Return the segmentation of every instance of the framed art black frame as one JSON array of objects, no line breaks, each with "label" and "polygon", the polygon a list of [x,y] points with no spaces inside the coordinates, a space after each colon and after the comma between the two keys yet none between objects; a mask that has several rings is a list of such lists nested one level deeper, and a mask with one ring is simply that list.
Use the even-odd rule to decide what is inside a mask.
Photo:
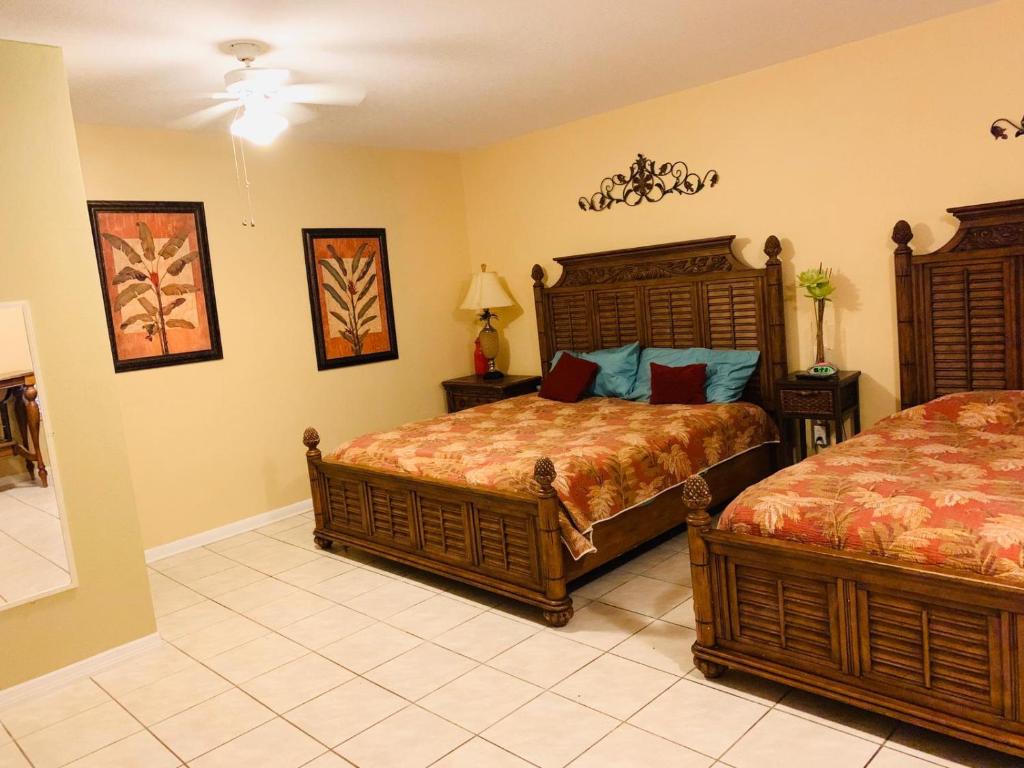
[{"label": "framed art black frame", "polygon": [[[100,200],[87,203],[114,368],[116,373],[205,361],[219,360],[223,357],[204,207],[203,202],[151,201],[126,201]],[[107,269],[100,223],[102,214],[181,214],[193,217],[195,236],[195,251],[182,254],[184,265],[174,276],[180,275],[184,266],[193,261],[198,262],[201,287],[188,291],[197,295],[197,309],[201,305],[205,314],[205,322],[209,340],[208,348],[176,353],[168,351],[159,355],[121,359],[117,345],[118,331],[114,322],[114,309],[120,309],[111,306],[110,285],[115,284]],[[164,251],[163,247],[151,265],[159,273],[159,263]],[[166,320],[161,302],[160,319],[166,333]],[[158,282],[154,282],[154,293],[159,296],[161,292]],[[145,283],[142,277],[128,277],[129,283],[132,279]],[[140,255],[137,251],[130,260]],[[112,245],[112,249],[124,250]],[[163,343],[167,344],[166,335]]]},{"label": "framed art black frame", "polygon": [[[303,228],[302,233],[314,340],[318,371],[397,359],[398,350],[385,228]],[[375,265],[379,255],[379,267],[371,273],[365,262],[359,270],[361,255],[352,260],[352,275],[348,275],[345,257],[333,250],[331,259],[318,259],[317,242],[323,240],[376,240],[377,253],[369,255]],[[372,317],[383,325],[381,333],[387,337],[387,349],[369,352],[358,351],[365,337],[351,333],[351,326],[344,323],[357,323],[367,317]],[[349,290],[348,296],[341,295],[333,285],[325,288],[318,262],[329,261],[326,268],[338,283],[347,283]],[[352,354],[332,354],[329,344],[340,340],[353,348]],[[337,338],[329,337],[329,314],[343,325],[343,333]],[[372,299],[365,281],[377,284],[376,299]],[[351,313],[347,318],[340,314],[346,309]],[[332,310],[327,298],[337,306]],[[364,292],[355,283],[367,288]]]}]

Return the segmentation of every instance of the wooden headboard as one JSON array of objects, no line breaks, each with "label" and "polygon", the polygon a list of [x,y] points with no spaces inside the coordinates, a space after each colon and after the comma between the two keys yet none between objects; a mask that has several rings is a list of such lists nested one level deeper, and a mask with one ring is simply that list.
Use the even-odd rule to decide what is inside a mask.
[{"label": "wooden headboard", "polygon": [[1024,199],[948,209],[959,222],[958,230],[949,242],[930,254],[914,254],[909,244],[913,236],[910,224],[901,220],[894,227],[896,290],[901,396],[902,407],[906,408],[948,393],[982,389],[1020,389],[1024,380],[1024,359],[1020,350],[1024,298]]},{"label": "wooden headboard", "polygon": [[544,270],[537,264],[532,269],[542,371],[546,374],[556,350],[594,351],[639,341],[642,347],[758,349],[761,353],[758,371],[751,379],[743,398],[775,410],[775,383],[788,373],[787,365],[779,239],[770,235],[763,248],[768,259],[763,269],[751,268],[738,259],[731,249],[734,236],[721,237],[556,258],[564,271],[551,288],[544,285]]}]

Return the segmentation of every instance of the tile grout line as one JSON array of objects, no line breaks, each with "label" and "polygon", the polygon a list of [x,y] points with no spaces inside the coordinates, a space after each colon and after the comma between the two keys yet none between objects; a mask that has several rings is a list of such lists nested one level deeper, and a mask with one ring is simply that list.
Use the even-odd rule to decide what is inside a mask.
[{"label": "tile grout line", "polygon": [[774,708],[774,706],[767,708],[755,721],[718,756],[713,756],[714,761],[723,761],[728,752],[734,747],[754,729]]},{"label": "tile grout line", "polygon": [[876,745],[876,749],[874,751],[868,759],[861,768],[869,768],[870,765],[880,753],[884,747],[884,741],[881,743]]},{"label": "tile grout line", "polygon": [[[146,732],[151,736],[174,756],[178,760],[180,764],[184,765],[186,761],[168,744],[167,744],[147,726],[119,700],[114,696],[96,680],[90,677],[89,679],[115,703],[134,720],[139,724],[142,730]],[[85,755],[75,758],[76,761],[100,751],[125,739],[120,739]],[[129,738],[135,734],[133,733],[123,738]]]},{"label": "tile grout line", "polygon": [[490,741],[479,734],[474,734],[471,738],[466,740],[447,752],[436,760],[428,764],[427,768],[438,765],[444,759],[475,739],[478,738],[505,753],[531,766],[539,768],[538,764],[501,746]]},{"label": "tile grout line", "polygon": [[16,538],[7,531],[0,531],[2,533],[13,541],[15,544],[42,559],[67,575],[70,576],[67,565],[62,565],[51,558],[46,554],[34,548],[20,539]]},{"label": "tile grout line", "polygon": [[[559,696],[568,701],[582,706],[618,720],[622,723],[627,723],[629,719],[646,707],[683,679],[681,676],[651,667],[646,667],[670,676],[674,679],[646,702],[631,712],[625,717],[620,717],[577,701],[555,690],[554,687],[566,681],[571,677],[596,663],[612,652],[608,651],[595,658],[548,689],[554,694]],[[615,657],[639,665],[642,663],[623,657]]]},{"label": "tile grout line", "polygon": [[[886,735],[881,737],[881,741],[877,742],[860,734],[859,729],[851,729],[859,732],[853,733],[828,722],[822,722],[826,718],[816,719],[804,712],[778,708],[792,692],[803,692],[799,689],[788,686],[789,690],[776,702],[771,706],[771,710],[776,710],[781,713],[793,716],[810,723],[816,724],[844,734],[858,738],[869,743],[876,744],[881,748],[886,746],[898,727],[900,723],[884,715],[877,715],[892,721]],[[819,697],[827,701],[832,702],[836,701],[825,697]],[[869,710],[861,710],[857,711],[870,712]]]},{"label": "tile grout line", "polygon": [[[89,706],[70,715],[65,716],[46,725],[25,733],[20,736],[16,737],[7,729],[5,728],[13,741],[18,742],[40,733],[50,728],[65,722],[73,718],[94,710],[106,704],[110,703],[113,699],[108,694],[108,700]],[[55,693],[73,684],[73,682],[49,693]],[[34,697],[15,705],[15,707],[34,699]],[[0,716],[0,727],[3,727],[2,716]],[[88,679],[92,681],[91,676],[80,680]],[[40,696],[50,695],[45,693]]]},{"label": "tile grout line", "polygon": [[7,734],[18,753],[22,755],[26,762],[30,766],[34,766],[34,764],[30,759],[23,747],[4,724],[0,721],[0,728]]}]

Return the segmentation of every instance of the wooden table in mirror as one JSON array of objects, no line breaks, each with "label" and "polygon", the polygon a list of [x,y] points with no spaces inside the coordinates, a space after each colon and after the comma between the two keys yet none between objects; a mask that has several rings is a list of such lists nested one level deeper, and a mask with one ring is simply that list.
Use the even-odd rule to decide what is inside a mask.
[{"label": "wooden table in mirror", "polygon": [[[0,458],[13,455],[23,458],[30,477],[37,477],[42,488],[48,486],[48,475],[40,445],[40,430],[41,418],[37,398],[36,380],[33,372],[26,371],[17,373],[0,373]],[[18,428],[19,442],[12,433],[11,416],[12,409]]]},{"label": "wooden table in mirror", "polygon": [[51,477],[47,467],[55,455],[52,433],[47,434],[47,392],[35,358],[31,317],[27,301],[0,302],[0,610],[40,599],[72,587],[75,583],[70,545],[59,495],[54,486],[59,485],[57,476]]}]

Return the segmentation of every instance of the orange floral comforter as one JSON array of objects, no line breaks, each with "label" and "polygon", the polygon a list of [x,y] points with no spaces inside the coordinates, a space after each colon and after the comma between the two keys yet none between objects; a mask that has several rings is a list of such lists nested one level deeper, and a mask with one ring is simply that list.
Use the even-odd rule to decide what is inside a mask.
[{"label": "orange floral comforter", "polygon": [[546,456],[553,460],[557,473],[554,486],[565,508],[560,522],[563,539],[575,559],[595,550],[592,541],[593,526],[682,482],[690,474],[778,437],[773,423],[762,408],[746,403],[699,405],[654,405],[598,396],[569,404],[526,395],[356,438],[331,453],[328,458],[345,463],[513,493],[532,493],[537,490],[532,477],[535,459]]},{"label": "orange floral comforter", "polygon": [[1024,585],[1024,391],[999,391],[949,395],[890,416],[861,435],[788,468],[745,490],[724,512],[717,526],[721,529],[855,551],[981,574]]}]

